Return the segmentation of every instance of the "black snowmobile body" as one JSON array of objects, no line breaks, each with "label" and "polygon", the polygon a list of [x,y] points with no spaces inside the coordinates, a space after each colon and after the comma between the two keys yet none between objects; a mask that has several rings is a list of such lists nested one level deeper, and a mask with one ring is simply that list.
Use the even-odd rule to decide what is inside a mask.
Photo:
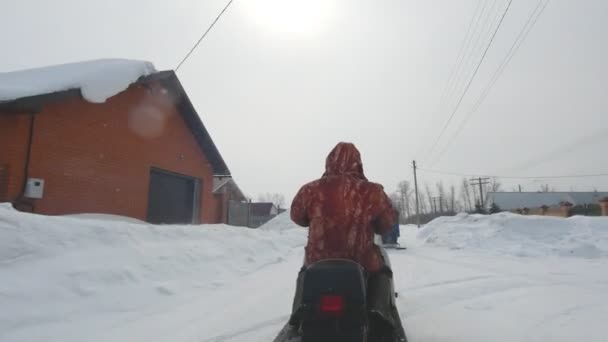
[{"label": "black snowmobile body", "polygon": [[[295,305],[291,318],[273,342],[408,342],[395,303],[395,295],[389,259],[384,250],[382,250],[386,266],[382,272],[376,275],[368,276],[360,265],[352,261],[339,259],[325,260],[309,266],[301,276],[301,294],[301,302]],[[379,302],[388,304],[375,305]],[[377,282],[373,277],[379,277]]]}]

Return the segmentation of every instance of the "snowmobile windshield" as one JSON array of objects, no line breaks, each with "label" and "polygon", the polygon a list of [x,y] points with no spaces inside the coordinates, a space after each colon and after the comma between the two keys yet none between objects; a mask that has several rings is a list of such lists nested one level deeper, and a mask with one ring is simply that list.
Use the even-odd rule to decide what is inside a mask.
[{"label": "snowmobile windshield", "polygon": [[360,179],[367,180],[364,174],[360,153],[354,145],[355,144],[342,142],[337,144],[335,148],[330,152],[326,159],[326,169],[323,177],[339,175],[346,175]]}]

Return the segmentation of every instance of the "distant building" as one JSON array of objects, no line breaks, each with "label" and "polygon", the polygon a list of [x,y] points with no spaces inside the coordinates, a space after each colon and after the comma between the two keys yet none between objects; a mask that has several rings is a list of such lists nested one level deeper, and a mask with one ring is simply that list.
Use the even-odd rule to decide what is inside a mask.
[{"label": "distant building", "polygon": [[600,201],[608,196],[608,192],[488,192],[488,204],[496,203],[501,210],[524,214],[546,215],[555,216],[568,216],[577,214],[584,215],[601,215],[601,210]]},{"label": "distant building", "polygon": [[278,215],[279,212],[277,207],[272,203],[251,203],[250,214],[250,227],[259,227],[273,218]]},{"label": "distant building", "polygon": [[[11,202],[20,210],[52,215],[87,213],[100,213],[127,216],[154,223],[223,223],[227,221],[229,201],[244,201],[245,197],[231,177],[227,166],[175,73],[170,71],[137,73],[118,91],[100,99],[93,90],[98,88],[106,92],[115,80],[112,75],[122,77],[133,72],[123,60],[102,60],[0,74],[0,202]],[[81,86],[79,79],[94,83],[92,87]],[[27,90],[23,95],[14,95],[16,90]]]},{"label": "distant building", "polygon": [[285,212],[285,210],[277,208],[277,206],[269,202],[259,202],[255,203],[251,202],[243,202],[231,201],[229,208],[229,216],[228,225],[244,226],[252,228],[257,228],[264,224],[281,213]]},{"label": "distant building", "polygon": [[232,178],[233,177],[219,176],[214,177],[213,189],[213,193],[223,205],[218,207],[218,213],[221,223],[225,223],[235,225],[230,222],[230,213],[231,203],[245,203],[247,199],[238,186]]}]

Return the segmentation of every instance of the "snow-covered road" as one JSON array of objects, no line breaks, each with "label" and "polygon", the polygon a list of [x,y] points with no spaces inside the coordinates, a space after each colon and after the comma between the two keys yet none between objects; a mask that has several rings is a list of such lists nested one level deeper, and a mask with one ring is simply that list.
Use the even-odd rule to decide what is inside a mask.
[{"label": "snow-covered road", "polygon": [[[305,231],[286,227],[287,220],[278,219],[273,226],[257,231],[229,228],[157,227],[26,215],[0,208],[0,342],[138,341],[261,342],[271,341],[287,319],[293,293],[296,274],[301,262]],[[417,236],[417,228],[404,226],[401,242],[408,246],[407,250],[389,252],[394,268],[399,307],[410,342],[451,341],[481,342],[492,341],[607,341],[608,331],[608,259],[603,257],[604,235],[584,236],[585,243],[595,240],[599,251],[596,257],[569,257],[551,254],[528,257],[489,252],[481,248],[463,248],[467,245],[461,240],[458,249],[437,245]],[[608,221],[593,221],[592,227],[608,229]],[[485,228],[494,224],[484,218],[481,223]],[[515,223],[515,218],[504,216],[502,220]],[[208,263],[226,267],[223,272]],[[575,219],[573,226],[583,224]],[[574,236],[582,237],[577,229]]]},{"label": "snow-covered road", "polygon": [[605,273],[608,264],[604,261],[546,259],[542,260],[532,260],[520,258],[496,257],[467,252],[415,247],[406,252],[391,255],[396,268],[396,285],[401,296],[398,303],[411,341],[606,341],[608,329],[603,320],[608,316],[608,278]]},{"label": "snow-covered road", "polygon": [[[414,234],[409,234],[403,241],[409,246],[408,250],[390,252],[396,275],[396,288],[399,293],[398,304],[410,342],[454,341],[607,341],[608,327],[604,321],[608,316],[608,265],[605,261],[555,258],[536,260],[490,256],[421,246],[413,238]],[[233,319],[237,329],[229,326],[214,330],[212,325],[203,324],[210,331],[215,330],[211,337],[199,340],[207,342],[216,341],[236,342],[255,341],[271,341],[284,322],[291,298],[295,271],[302,257],[295,255],[287,262],[272,266],[235,287],[234,291],[255,293],[255,299],[247,301],[241,309],[254,315],[233,314],[232,309],[217,313],[224,318]],[[263,287],[269,282],[273,285],[271,292]],[[227,291],[225,299],[230,300],[233,292]]]}]

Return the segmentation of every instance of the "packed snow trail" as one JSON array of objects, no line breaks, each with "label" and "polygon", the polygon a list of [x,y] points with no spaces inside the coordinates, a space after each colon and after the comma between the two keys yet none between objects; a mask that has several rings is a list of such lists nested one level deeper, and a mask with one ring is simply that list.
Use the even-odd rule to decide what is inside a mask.
[{"label": "packed snow trail", "polygon": [[[37,216],[18,213],[5,207],[0,211],[0,341],[14,342],[59,341],[139,341],[270,342],[285,322],[290,309],[297,272],[302,262],[306,231],[293,226],[285,214],[259,230],[218,226],[154,226],[114,221]],[[605,256],[607,219],[578,218],[560,221],[495,214],[492,218],[475,216],[443,219],[420,231],[411,226],[403,226],[401,242],[408,250],[389,252],[394,269],[399,308],[409,339],[414,342],[449,341],[483,342],[490,341],[605,341],[608,331],[604,321],[608,314],[608,260]],[[518,234],[541,224],[543,232],[531,231],[540,241],[513,241],[512,225]],[[540,247],[558,243],[565,235],[572,255]],[[517,256],[521,244],[537,249],[532,257]],[[579,244],[597,252],[577,254]],[[549,230],[556,225],[562,225],[557,236]]]},{"label": "packed snow trail", "polygon": [[487,255],[462,251],[445,250],[418,245],[412,240],[412,246],[406,252],[392,253],[391,259],[397,267],[395,271],[397,291],[401,294],[398,303],[411,341],[605,341],[608,330],[601,317],[608,317],[608,277],[604,271],[608,266],[606,260],[569,259],[552,257],[537,259]]}]

